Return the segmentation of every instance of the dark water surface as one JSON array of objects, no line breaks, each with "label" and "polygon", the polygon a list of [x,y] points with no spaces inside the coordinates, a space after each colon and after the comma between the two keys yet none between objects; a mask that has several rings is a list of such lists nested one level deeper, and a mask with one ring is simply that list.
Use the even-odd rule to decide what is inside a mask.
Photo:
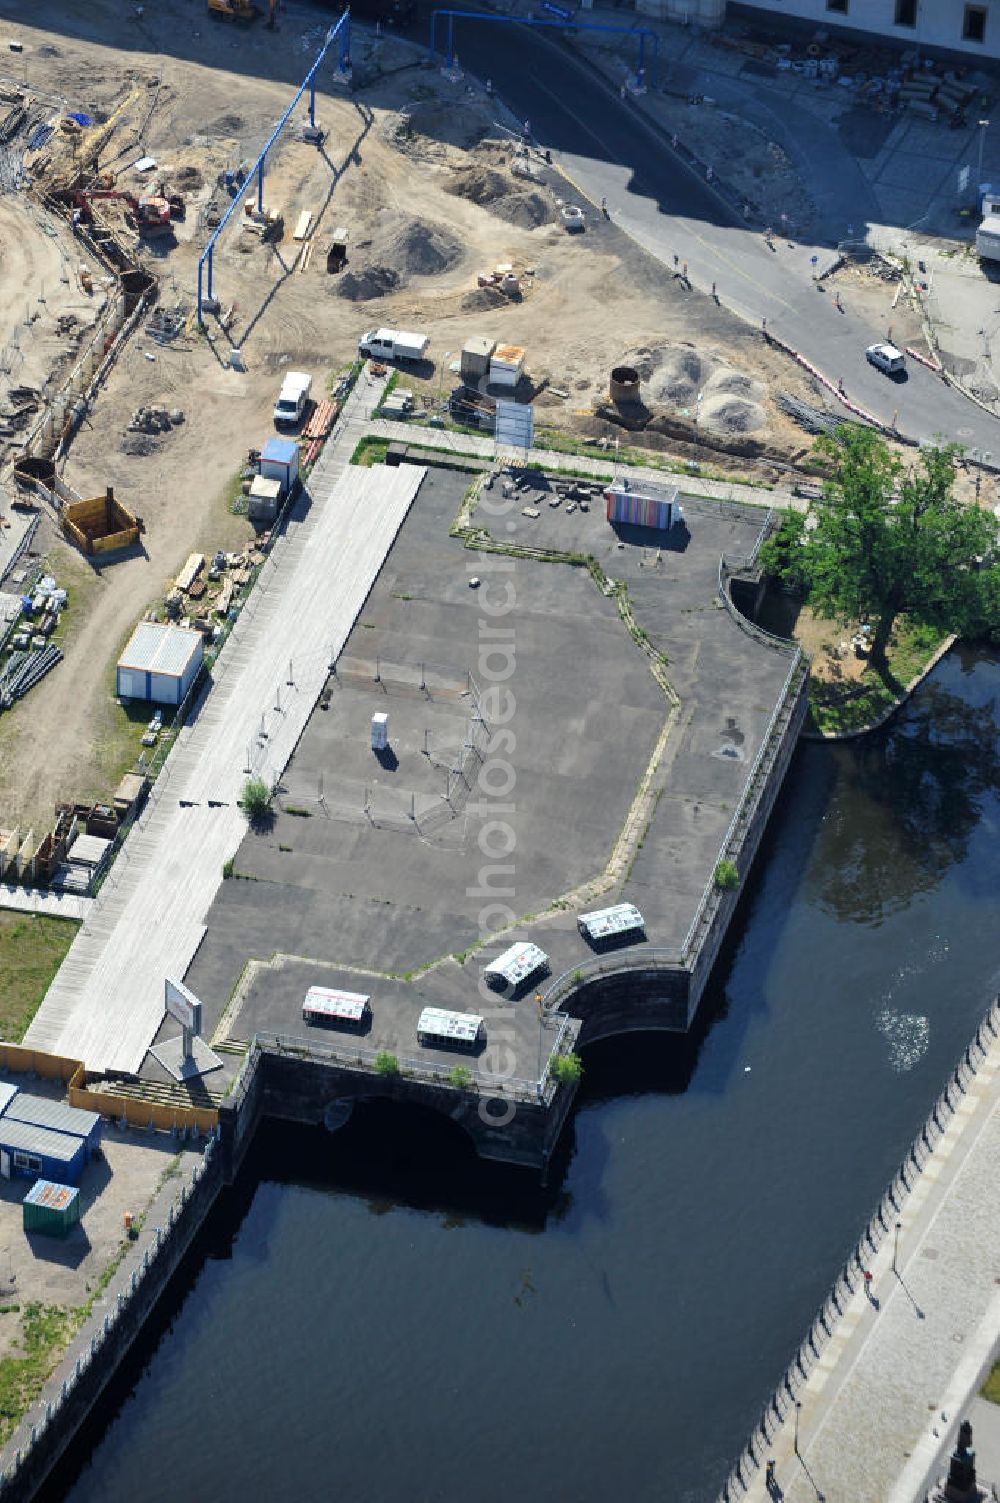
[{"label": "dark water surface", "polygon": [[995,920],[1000,864],[999,660],[983,652],[951,653],[890,730],[855,747],[801,747],[695,1041],[653,1037],[599,1046],[585,1055],[586,1085],[548,1192],[527,1176],[477,1164],[458,1131],[438,1119],[382,1106],[361,1107],[339,1135],[277,1129],[262,1134],[243,1184],[225,1201],[133,1365],[48,1494],[81,1503],[114,1500],[445,1500],[689,1500],[710,1503],[775,1381],[998,985]]}]

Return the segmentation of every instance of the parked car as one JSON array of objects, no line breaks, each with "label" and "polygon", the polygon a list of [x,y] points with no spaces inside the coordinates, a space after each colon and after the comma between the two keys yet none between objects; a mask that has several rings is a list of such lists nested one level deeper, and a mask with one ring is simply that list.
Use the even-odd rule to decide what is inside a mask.
[{"label": "parked car", "polygon": [[892,344],[885,343],[870,345],[866,350],[866,359],[875,367],[888,375],[897,375],[905,372],[906,367],[904,354]]}]

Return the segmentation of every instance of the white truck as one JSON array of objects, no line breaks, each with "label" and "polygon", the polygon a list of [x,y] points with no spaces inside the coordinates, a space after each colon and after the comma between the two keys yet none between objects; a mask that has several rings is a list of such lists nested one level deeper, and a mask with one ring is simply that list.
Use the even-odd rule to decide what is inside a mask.
[{"label": "white truck", "polygon": [[976,233],[976,250],[980,260],[1000,262],[1000,195],[984,194],[983,201],[983,217]]},{"label": "white truck", "polygon": [[382,362],[415,362],[423,359],[429,344],[429,336],[418,332],[381,328],[366,331],[358,342],[358,349],[360,354]]},{"label": "white truck", "polygon": [[294,425],[302,419],[309,399],[312,381],[311,375],[301,372],[289,372],[285,375],[273,415],[274,422],[277,426]]}]

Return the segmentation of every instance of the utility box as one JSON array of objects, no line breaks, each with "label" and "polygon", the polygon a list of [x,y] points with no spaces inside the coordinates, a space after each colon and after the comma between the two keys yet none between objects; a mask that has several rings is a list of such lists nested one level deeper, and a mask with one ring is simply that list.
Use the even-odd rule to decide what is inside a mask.
[{"label": "utility box", "polygon": [[79,1221],[81,1214],[79,1189],[39,1178],[22,1201],[23,1229],[25,1233],[37,1233],[64,1239]]},{"label": "utility box", "polygon": [[460,372],[463,379],[475,382],[489,374],[490,360],[496,347],[496,341],[484,336],[473,336],[464,345],[461,354]]},{"label": "utility box", "polygon": [[373,751],[381,751],[387,749],[389,732],[389,718],[387,713],[382,712],[373,715],[371,723],[371,745]]},{"label": "utility box", "polygon": [[282,493],[281,481],[274,479],[269,479],[257,474],[252,480],[248,502],[248,518],[252,522],[270,525],[276,520]]}]

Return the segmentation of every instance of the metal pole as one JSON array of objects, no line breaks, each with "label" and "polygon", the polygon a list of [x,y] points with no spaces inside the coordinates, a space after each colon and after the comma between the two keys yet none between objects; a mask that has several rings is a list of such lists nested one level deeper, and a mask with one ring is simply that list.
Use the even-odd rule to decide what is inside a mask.
[{"label": "metal pole", "polygon": [[200,326],[202,319],[203,281],[203,261],[199,260],[198,267],[197,290],[197,320]]},{"label": "metal pole", "polygon": [[263,212],[263,192],[264,170],[265,157],[262,154],[258,168],[258,185],[257,204],[258,212]]},{"label": "metal pole", "polygon": [[897,1257],[898,1253],[899,1234],[901,1227],[901,1222],[897,1220],[895,1224],[894,1244],[892,1266],[892,1271],[898,1275]]},{"label": "metal pole", "polygon": [[636,77],[636,82],[637,86],[642,86],[644,75],[645,49],[645,37],[644,33],[640,32],[639,37],[639,46],[638,67]]},{"label": "metal pole", "polygon": [[311,127],[315,128],[315,100],[316,96],[315,73],[313,73],[310,78],[309,109],[309,119]]},{"label": "metal pole", "polygon": [[207,266],[207,290],[209,299],[214,298],[213,283],[214,247],[208,251]]},{"label": "metal pole", "polygon": [[801,1406],[800,1401],[796,1400],[795,1405],[794,1442],[794,1452],[797,1457],[800,1455],[799,1446],[799,1417]]},{"label": "metal pole", "polygon": [[978,123],[980,132],[979,141],[977,176],[975,187],[977,202],[978,200],[979,186],[982,180],[983,160],[984,156],[985,134],[990,123],[988,119],[980,119]]}]

